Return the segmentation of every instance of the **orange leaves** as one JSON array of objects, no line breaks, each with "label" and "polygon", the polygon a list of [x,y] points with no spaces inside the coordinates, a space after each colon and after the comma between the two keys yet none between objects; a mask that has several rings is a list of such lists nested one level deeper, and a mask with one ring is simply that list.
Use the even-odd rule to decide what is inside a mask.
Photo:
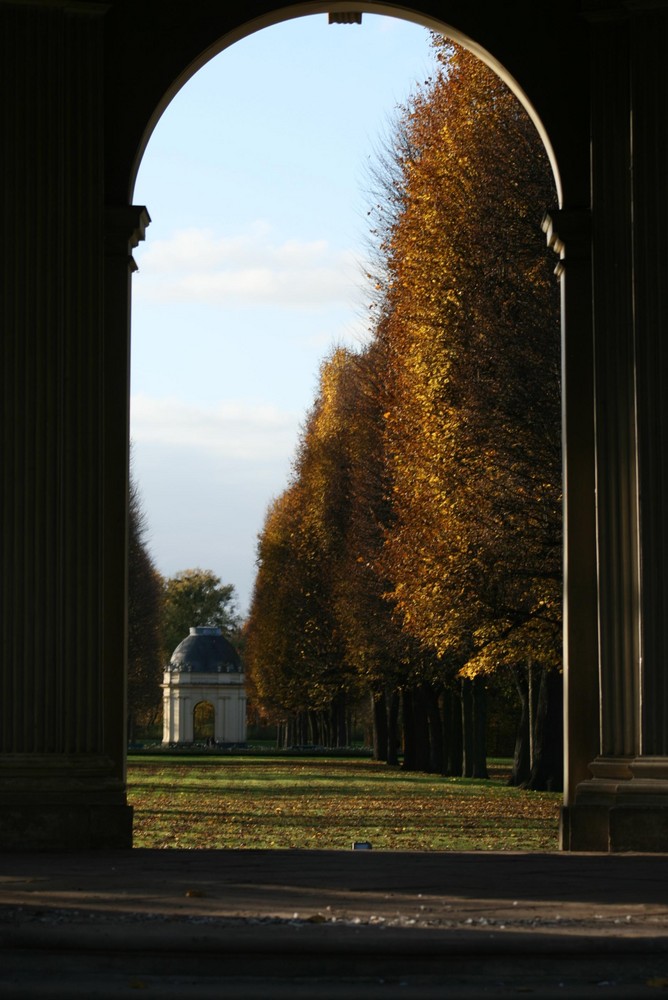
[{"label": "orange leaves", "polygon": [[[393,484],[394,515],[380,560],[404,625],[421,643],[442,655],[465,644],[502,651],[503,622],[511,606],[522,623],[537,602],[532,564],[549,565],[558,589],[559,527],[559,390],[553,374],[558,370],[558,306],[533,202],[547,204],[554,196],[546,158],[532,124],[506,87],[472,55],[435,39],[443,69],[414,99],[403,118],[397,163],[403,174],[404,204],[386,241],[391,289],[386,306],[393,408],[386,418],[388,467]],[[527,530],[537,522],[532,509],[549,497],[551,515],[544,531]],[[551,465],[537,466],[548,491],[534,489],[535,456],[550,453]],[[492,659],[473,652],[469,670],[492,670]],[[558,657],[558,639],[551,623],[542,643]]]}]

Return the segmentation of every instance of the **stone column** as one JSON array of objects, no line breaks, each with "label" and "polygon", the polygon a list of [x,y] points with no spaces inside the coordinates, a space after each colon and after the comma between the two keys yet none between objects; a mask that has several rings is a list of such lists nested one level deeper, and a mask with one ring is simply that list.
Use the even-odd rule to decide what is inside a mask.
[{"label": "stone column", "polygon": [[665,190],[668,161],[668,13],[665,2],[629,2],[591,5],[592,71],[592,180],[594,316],[596,395],[597,517],[600,660],[600,721],[598,754],[589,762],[590,778],[579,783],[570,813],[568,848],[582,850],[665,850],[668,839],[668,695],[664,663],[668,637],[668,593],[663,579],[668,565],[668,540],[665,524],[668,513],[666,441],[668,414],[664,385],[668,371],[664,341],[668,319],[668,197]]},{"label": "stone column", "polygon": [[[668,756],[668,506],[668,292],[668,11],[664,2],[659,9],[643,10],[641,4],[633,17],[631,34],[633,115],[634,245],[637,405],[642,546],[641,581],[643,600],[642,641],[642,726],[640,750],[643,756]],[[668,778],[668,767],[664,767],[664,776]]]},{"label": "stone column", "polygon": [[594,25],[592,77],[592,187],[596,364],[597,508],[599,547],[599,593],[601,688],[602,704],[600,754],[609,764],[637,754],[640,748],[639,728],[640,608],[638,494],[638,458],[636,446],[636,400],[633,311],[631,216],[631,158],[628,26],[616,20],[602,20]]},{"label": "stone column", "polygon": [[171,681],[171,672],[165,671],[163,678],[162,688],[163,692],[163,730],[162,743],[166,745],[174,741],[174,722],[172,710]]},{"label": "stone column", "polygon": [[[127,578],[130,405],[130,341],[131,275],[137,269],[131,252],[144,237],[150,218],[144,206],[122,206],[105,208],[105,316],[103,350],[104,372],[104,446],[103,483],[105,506],[103,547],[106,582],[104,609],[106,704],[108,722],[105,731],[108,752],[115,760],[124,761],[126,736]],[[123,680],[119,685],[119,674]]]},{"label": "stone column", "polygon": [[0,849],[78,848],[130,846],[132,813],[126,802],[124,771],[124,717],[116,691],[125,653],[118,610],[123,601],[123,580],[110,564],[122,538],[111,525],[106,457],[113,431],[107,420],[116,386],[108,381],[108,336],[104,320],[103,87],[102,3],[52,2],[0,6],[0,144],[3,162],[3,241],[6,248],[0,323],[2,422],[0,432],[2,547],[0,591]]},{"label": "stone column", "polygon": [[217,695],[215,702],[215,740],[222,742],[226,741],[226,717],[225,713],[226,705],[226,698],[221,695]]},{"label": "stone column", "polygon": [[246,713],[247,699],[244,691],[242,689],[239,694],[238,707],[238,734],[236,738],[238,742],[245,742],[247,737]]},{"label": "stone column", "polygon": [[184,728],[184,721],[186,717],[184,704],[185,696],[179,687],[172,698],[172,726],[170,740],[174,742],[180,743],[185,741]]},{"label": "stone column", "polygon": [[544,227],[549,243],[560,257],[556,270],[561,286],[562,334],[562,414],[564,509],[564,688],[565,764],[564,768],[566,817],[578,783],[589,776],[588,764],[598,752],[599,692],[597,630],[596,541],[594,460],[594,388],[591,289],[591,224],[589,212],[581,209],[563,209],[546,216]]},{"label": "stone column", "polygon": [[194,699],[189,695],[180,699],[179,708],[180,717],[179,718],[179,742],[192,743],[194,739]]}]

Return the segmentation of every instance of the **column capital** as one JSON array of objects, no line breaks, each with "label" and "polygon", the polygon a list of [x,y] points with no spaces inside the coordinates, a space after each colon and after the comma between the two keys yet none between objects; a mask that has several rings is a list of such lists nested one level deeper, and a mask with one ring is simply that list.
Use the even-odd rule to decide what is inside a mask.
[{"label": "column capital", "polygon": [[548,212],[544,215],[542,222],[542,230],[546,235],[547,245],[553,249],[560,259],[556,269],[556,274],[560,277],[568,260],[586,260],[590,257],[591,245],[591,212],[587,209],[556,209]]},{"label": "column capital", "polygon": [[151,220],[146,206],[107,206],[105,210],[105,248],[108,256],[122,256],[127,258],[129,270],[133,272],[137,270],[137,266],[132,255],[132,251],[145,237],[146,230]]}]

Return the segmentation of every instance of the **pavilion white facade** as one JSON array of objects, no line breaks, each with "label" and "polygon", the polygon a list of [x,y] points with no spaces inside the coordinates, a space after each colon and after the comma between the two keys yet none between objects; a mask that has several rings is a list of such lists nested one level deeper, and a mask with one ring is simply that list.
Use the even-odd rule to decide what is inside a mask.
[{"label": "pavilion white facade", "polygon": [[198,706],[207,705],[213,710],[213,738],[216,743],[243,743],[246,739],[246,696],[243,666],[235,649],[223,636],[219,628],[207,626],[191,627],[189,635],[176,648],[163,674],[163,745],[190,744],[196,740],[195,713]]}]

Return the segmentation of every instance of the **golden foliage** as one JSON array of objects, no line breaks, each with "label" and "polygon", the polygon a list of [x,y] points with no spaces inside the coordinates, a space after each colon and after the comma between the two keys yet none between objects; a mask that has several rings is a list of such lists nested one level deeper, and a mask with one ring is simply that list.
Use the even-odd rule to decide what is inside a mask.
[{"label": "golden foliage", "polygon": [[533,125],[513,95],[487,67],[464,50],[434,38],[439,69],[402,110],[390,148],[380,167],[380,190],[374,221],[377,242],[373,341],[358,353],[336,349],[322,366],[317,398],[305,424],[290,486],[271,508],[259,542],[258,578],[248,629],[248,656],[258,694],[265,702],[295,710],[317,707],[359,684],[373,691],[489,673],[530,660],[552,668],[560,667],[561,598],[560,346],[558,292],[539,222],[555,196],[547,158]]},{"label": "golden foliage", "polygon": [[404,115],[399,180],[402,207],[384,238],[388,279],[384,306],[393,404],[386,414],[387,454],[393,486],[394,522],[387,532],[382,564],[404,627],[441,657],[454,657],[467,677],[529,658],[556,666],[560,661],[560,557],[559,326],[557,293],[539,219],[554,197],[546,157],[532,123],[506,86],[477,59],[461,49],[437,41],[442,67],[427,88],[418,93]]}]

